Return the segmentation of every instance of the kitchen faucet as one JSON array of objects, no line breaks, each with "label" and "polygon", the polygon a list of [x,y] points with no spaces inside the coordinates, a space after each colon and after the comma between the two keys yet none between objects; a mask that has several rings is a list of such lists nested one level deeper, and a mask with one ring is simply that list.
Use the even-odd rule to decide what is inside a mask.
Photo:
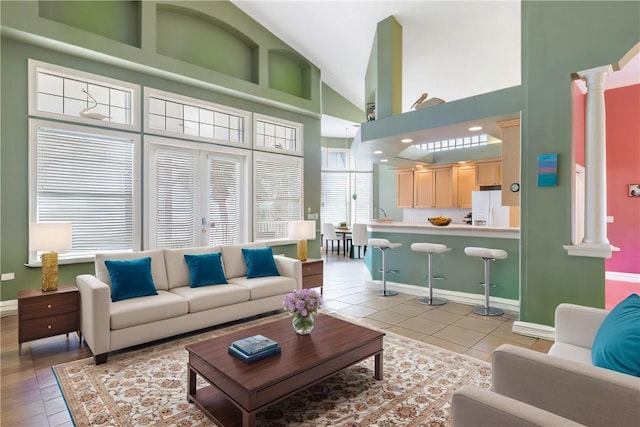
[{"label": "kitchen faucet", "polygon": [[379,207],[378,210],[381,211],[385,218],[387,217],[387,215],[384,209]]}]

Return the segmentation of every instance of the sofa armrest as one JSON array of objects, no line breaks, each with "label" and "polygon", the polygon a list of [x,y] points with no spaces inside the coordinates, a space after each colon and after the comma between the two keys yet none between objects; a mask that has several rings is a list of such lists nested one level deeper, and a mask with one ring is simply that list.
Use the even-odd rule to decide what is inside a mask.
[{"label": "sofa armrest", "polygon": [[489,427],[498,426],[521,427],[548,426],[576,427],[583,425],[544,410],[476,386],[470,385],[464,385],[453,393],[451,402],[452,406],[451,419],[452,427]]},{"label": "sofa armrest", "polygon": [[111,294],[109,286],[92,275],[86,274],[76,276],[76,284],[80,294],[81,308],[80,312],[81,324],[81,330],[83,337],[95,356],[108,353],[110,349],[110,316]]},{"label": "sofa armrest", "polygon": [[640,425],[640,378],[601,368],[560,358],[520,347],[504,344],[497,348],[492,354],[492,388],[495,392],[586,425],[597,426],[621,426]]},{"label": "sofa armrest", "polygon": [[563,303],[558,306],[555,311],[555,341],[590,349],[596,334],[602,322],[609,312],[602,309],[571,304]]},{"label": "sofa armrest", "polygon": [[300,260],[283,256],[274,256],[275,263],[277,268],[280,275],[296,279],[297,286],[296,289],[302,289],[302,264]]}]

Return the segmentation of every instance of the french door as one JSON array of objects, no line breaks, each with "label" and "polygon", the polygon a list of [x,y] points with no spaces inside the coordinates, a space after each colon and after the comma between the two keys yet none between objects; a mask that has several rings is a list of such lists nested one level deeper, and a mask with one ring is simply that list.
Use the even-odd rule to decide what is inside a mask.
[{"label": "french door", "polygon": [[196,246],[212,246],[247,242],[248,226],[251,222],[246,214],[249,189],[247,183],[247,167],[249,155],[246,150],[220,147],[209,147],[203,144],[185,144],[181,141],[180,146],[154,141],[148,144],[147,157],[148,166],[147,191],[148,210],[147,235],[148,248],[180,248]]}]

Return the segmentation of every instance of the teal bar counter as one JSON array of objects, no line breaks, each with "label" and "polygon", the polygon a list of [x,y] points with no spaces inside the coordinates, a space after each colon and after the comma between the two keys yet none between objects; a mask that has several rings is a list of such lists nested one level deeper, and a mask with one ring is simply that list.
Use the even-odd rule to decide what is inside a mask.
[{"label": "teal bar counter", "polygon": [[[443,244],[452,249],[447,253],[432,255],[433,271],[434,276],[444,276],[443,280],[433,280],[434,295],[469,303],[482,303],[485,288],[481,285],[484,279],[484,265],[481,258],[466,256],[463,248],[471,246],[505,250],[509,254],[506,259],[491,262],[491,283],[497,285],[491,287],[490,292],[493,301],[504,308],[519,311],[520,289],[519,271],[520,257],[520,228],[491,227],[456,224],[440,227],[429,224],[392,222],[394,223],[369,223],[368,228],[369,238],[383,238],[403,245],[399,248],[387,253],[387,269],[396,269],[399,273],[387,274],[387,287],[418,295],[426,295],[428,266],[427,254],[411,251],[411,243],[422,242]],[[381,251],[370,247],[365,258],[365,264],[373,280],[381,282]]]}]

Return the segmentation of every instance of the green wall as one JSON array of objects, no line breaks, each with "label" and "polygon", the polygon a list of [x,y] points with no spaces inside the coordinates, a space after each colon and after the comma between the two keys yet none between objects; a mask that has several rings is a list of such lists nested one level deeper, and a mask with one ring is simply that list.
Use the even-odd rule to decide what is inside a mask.
[{"label": "green wall", "polygon": [[[521,286],[521,321],[552,325],[554,310],[559,303],[567,302],[604,308],[604,259],[568,256],[562,245],[571,244],[571,226],[572,106],[571,73],[616,62],[640,41],[640,2],[580,2],[570,1],[562,2],[528,1],[522,2],[522,41],[523,103],[522,126],[521,240],[522,249]],[[537,187],[537,155],[546,153],[558,153],[558,187]]]},{"label": "green wall", "polygon": [[[251,85],[251,90],[242,94],[223,86],[242,88],[248,83],[226,76],[222,73],[208,72],[205,79],[195,78],[202,72],[192,64],[185,63],[154,53],[155,42],[142,42],[142,49],[130,47],[117,41],[38,17],[37,2],[2,2],[1,70],[0,79],[2,90],[1,106],[0,189],[0,269],[2,273],[15,272],[15,280],[3,282],[0,288],[0,301],[15,299],[19,290],[39,288],[41,280],[41,268],[26,268],[28,253],[28,59],[33,59],[208,101],[301,123],[304,127],[304,208],[318,213],[320,209],[320,93],[319,70],[311,66],[309,75],[313,77],[313,88],[309,91],[310,99],[304,99],[269,88],[267,77],[258,85]],[[217,12],[227,11],[230,15],[229,21],[237,23],[244,34],[252,33],[252,39],[266,46],[282,49],[288,48],[227,2],[179,2],[182,7],[188,3],[198,8],[198,13],[213,8]],[[74,284],[76,275],[93,271],[93,263],[60,265],[59,278],[60,284]],[[155,2],[144,2],[142,27],[142,41],[155,39],[155,8]],[[309,257],[320,257],[320,237],[309,243]],[[295,257],[295,245],[278,246],[276,252]],[[268,75],[268,56],[260,54],[260,74]],[[136,64],[123,59],[131,54],[135,50]],[[94,51],[76,49],[68,43],[84,47],[91,45]],[[39,34],[54,41],[45,41],[33,34]],[[65,41],[65,46],[55,43],[56,39]]]}]

